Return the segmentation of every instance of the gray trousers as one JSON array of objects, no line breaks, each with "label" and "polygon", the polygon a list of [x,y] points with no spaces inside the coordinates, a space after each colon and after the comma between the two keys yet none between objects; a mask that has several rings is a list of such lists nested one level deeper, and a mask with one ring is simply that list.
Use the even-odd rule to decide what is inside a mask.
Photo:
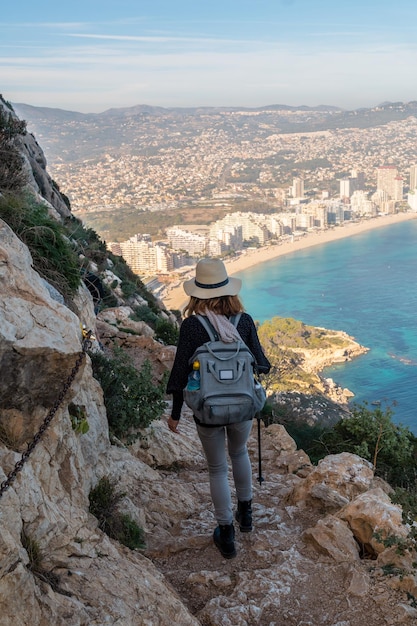
[{"label": "gray trousers", "polygon": [[226,446],[231,460],[233,477],[237,499],[241,501],[248,501],[252,499],[252,470],[247,448],[247,442],[254,422],[250,420],[240,423],[234,424],[224,427],[205,427],[197,424],[197,431],[201,441],[208,465],[211,497],[214,505],[215,515],[218,524],[231,524],[233,520],[233,512],[231,494],[228,479],[228,466]]}]

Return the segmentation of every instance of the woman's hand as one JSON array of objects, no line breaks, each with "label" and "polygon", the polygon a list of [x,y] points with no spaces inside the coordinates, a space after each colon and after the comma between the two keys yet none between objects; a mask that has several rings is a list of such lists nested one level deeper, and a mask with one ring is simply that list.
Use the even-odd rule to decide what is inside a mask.
[{"label": "woman's hand", "polygon": [[171,431],[175,433],[179,433],[178,428],[179,420],[175,420],[171,418],[173,417],[169,417],[168,420],[168,426]]}]

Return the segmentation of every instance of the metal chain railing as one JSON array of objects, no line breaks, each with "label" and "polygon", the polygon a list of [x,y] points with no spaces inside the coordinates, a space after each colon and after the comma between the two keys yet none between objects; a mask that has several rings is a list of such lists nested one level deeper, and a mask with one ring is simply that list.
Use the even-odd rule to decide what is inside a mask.
[{"label": "metal chain railing", "polygon": [[34,436],[31,442],[27,445],[27,449],[23,452],[20,460],[15,465],[13,470],[9,473],[4,481],[0,485],[0,499],[9,488],[41,439],[63,401],[65,396],[70,388],[78,372],[85,357],[87,350],[91,347],[93,338],[92,331],[88,331],[83,328],[83,334],[82,351],[77,358],[75,364],[56,401],[48,413],[38,431]]}]

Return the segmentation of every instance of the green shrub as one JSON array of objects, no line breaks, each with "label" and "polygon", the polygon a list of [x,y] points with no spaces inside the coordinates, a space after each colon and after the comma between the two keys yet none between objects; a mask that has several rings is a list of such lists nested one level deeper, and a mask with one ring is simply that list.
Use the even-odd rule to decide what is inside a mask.
[{"label": "green shrub", "polygon": [[167,320],[161,319],[157,322],[155,329],[155,337],[159,340],[166,345],[177,345],[179,336],[179,331],[177,327]]},{"label": "green shrub", "polygon": [[149,361],[145,361],[140,371],[136,369],[128,355],[119,348],[115,353],[113,358],[108,358],[99,352],[91,354],[94,377],[100,382],[103,391],[110,431],[117,437],[130,443],[138,438],[140,429],[145,427],[164,413],[166,403],[164,399],[165,387],[165,380],[158,385],[153,381],[151,365]]},{"label": "green shrub", "polygon": [[409,524],[412,526],[417,522],[417,490],[415,485],[413,489],[406,489],[402,487],[396,487],[393,494],[390,494],[390,498],[392,502],[401,506],[403,519],[404,523]]},{"label": "green shrub", "polygon": [[28,195],[17,195],[7,194],[0,197],[0,216],[12,229],[16,234],[28,247],[32,256],[34,269],[66,298],[70,298],[75,292],[80,283],[80,270],[78,256],[66,236],[65,230],[61,223],[49,216],[47,209],[44,205],[36,203],[34,199]]},{"label": "green shrub", "polygon": [[64,223],[67,235],[74,243],[77,251],[85,256],[88,261],[96,264],[99,272],[105,269],[108,257],[108,253],[105,242],[102,241],[97,233],[92,229],[87,227],[77,218],[71,216],[65,219]]},{"label": "green shrub", "polygon": [[128,298],[134,295],[138,292],[137,285],[133,282],[127,280],[123,280],[120,285],[122,291],[123,297]]},{"label": "green shrub", "polygon": [[132,320],[137,321],[142,321],[149,325],[150,327],[154,329],[159,318],[151,308],[147,305],[135,306],[133,310],[135,312],[130,316]]},{"label": "green shrub", "polygon": [[144,532],[130,516],[119,511],[118,506],[120,502],[126,494],[116,492],[115,484],[106,476],[101,478],[95,488],[90,491],[89,498],[89,510],[98,520],[100,529],[110,537],[118,541],[131,549],[139,549],[145,547],[144,540]]},{"label": "green shrub", "polygon": [[354,405],[351,411],[351,416],[341,420],[332,427],[310,426],[301,422],[292,422],[284,418],[281,421],[300,448],[304,449],[309,455],[313,463],[330,454],[337,454],[343,452],[349,452],[357,455],[371,462],[375,468],[375,474],[382,478],[395,488],[402,488],[405,492],[415,494],[417,489],[417,439],[408,428],[392,422],[392,409],[378,407],[370,410],[366,403],[360,405]]},{"label": "green shrub", "polygon": [[345,451],[355,453],[373,463],[377,475],[381,477],[394,487],[398,486],[406,488],[413,487],[416,481],[416,465],[417,439],[408,428],[392,422],[392,409],[378,407],[370,410],[365,402],[364,404],[353,406],[351,417],[344,419],[339,422],[323,436],[323,444],[330,454]]}]

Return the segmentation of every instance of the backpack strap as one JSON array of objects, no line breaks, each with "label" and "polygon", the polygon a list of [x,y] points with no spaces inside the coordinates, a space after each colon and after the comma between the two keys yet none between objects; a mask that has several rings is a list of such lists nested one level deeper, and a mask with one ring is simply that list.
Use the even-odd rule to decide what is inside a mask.
[{"label": "backpack strap", "polygon": [[208,334],[211,341],[218,341],[219,337],[215,329],[207,317],[200,315],[196,316]]},{"label": "backpack strap", "polygon": [[229,320],[237,329],[237,326],[241,317],[241,312],[237,313],[239,314],[233,315],[229,318]]}]

